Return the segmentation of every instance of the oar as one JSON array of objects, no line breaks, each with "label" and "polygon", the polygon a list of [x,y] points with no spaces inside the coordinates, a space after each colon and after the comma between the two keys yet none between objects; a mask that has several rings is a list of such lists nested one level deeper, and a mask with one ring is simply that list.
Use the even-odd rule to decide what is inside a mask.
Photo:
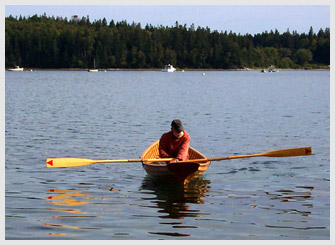
[{"label": "oar", "polygon": [[285,149],[267,152],[263,153],[246,155],[239,155],[223,157],[211,158],[203,159],[199,159],[183,161],[179,161],[179,163],[188,162],[198,162],[215,161],[228,160],[241,158],[262,157],[287,157],[302,156],[311,155],[312,153],[312,148],[310,147],[304,147],[300,148],[297,148]]},{"label": "oar", "polygon": [[[107,160],[97,160],[78,158],[48,158],[46,161],[46,166],[49,168],[75,167],[84,166],[96,163],[107,163],[128,162],[167,162],[173,160],[173,158],[151,159],[129,159]],[[179,163],[192,162],[198,162],[217,161],[235,159],[239,158],[262,157],[290,157],[297,156],[312,155],[312,147],[304,147],[302,148],[296,148],[279,150],[256,154],[246,155],[239,155],[215,158],[195,159],[183,161],[179,161]]]},{"label": "oar", "polygon": [[172,158],[152,159],[125,159],[105,160],[96,160],[80,158],[50,158],[46,159],[46,164],[48,168],[58,168],[71,167],[75,167],[84,166],[96,163],[112,163],[131,162],[155,162],[170,161],[174,159]]}]

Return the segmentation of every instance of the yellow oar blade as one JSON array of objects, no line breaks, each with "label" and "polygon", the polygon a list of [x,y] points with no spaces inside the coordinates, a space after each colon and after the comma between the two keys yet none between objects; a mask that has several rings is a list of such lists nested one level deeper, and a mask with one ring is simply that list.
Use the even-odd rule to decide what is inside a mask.
[{"label": "yellow oar blade", "polygon": [[96,161],[90,159],[76,158],[48,158],[46,161],[46,166],[49,168],[57,168],[72,167],[76,167],[89,165],[95,163]]},{"label": "yellow oar blade", "polygon": [[303,147],[301,148],[296,148],[279,150],[268,152],[263,154],[263,156],[270,157],[287,157],[298,156],[311,155],[312,153],[312,148],[310,147]]}]

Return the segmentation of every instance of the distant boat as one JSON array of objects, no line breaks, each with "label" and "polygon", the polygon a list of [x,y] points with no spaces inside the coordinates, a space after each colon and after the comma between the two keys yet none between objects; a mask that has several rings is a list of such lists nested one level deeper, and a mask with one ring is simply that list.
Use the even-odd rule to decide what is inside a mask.
[{"label": "distant boat", "polygon": [[272,65],[268,68],[268,70],[266,71],[271,72],[278,72],[278,70],[274,68],[276,67]]},{"label": "distant boat", "polygon": [[98,72],[98,69],[88,69],[88,72]]},{"label": "distant boat", "polygon": [[165,65],[164,69],[160,70],[163,72],[174,72],[177,70],[172,66],[174,65],[167,64],[169,65]]},{"label": "distant boat", "polygon": [[266,71],[266,69],[262,69],[261,72],[263,73],[265,73],[270,72],[268,73],[273,72],[278,72],[278,70],[274,68],[276,67],[272,65],[270,66],[269,67]]},{"label": "distant boat", "polygon": [[23,71],[24,69],[25,68],[21,68],[18,66],[14,67],[16,68],[11,68],[7,70],[10,71]]},{"label": "distant boat", "polygon": [[94,60],[94,69],[88,69],[88,72],[98,72],[98,69],[95,68],[96,67],[95,58]]}]

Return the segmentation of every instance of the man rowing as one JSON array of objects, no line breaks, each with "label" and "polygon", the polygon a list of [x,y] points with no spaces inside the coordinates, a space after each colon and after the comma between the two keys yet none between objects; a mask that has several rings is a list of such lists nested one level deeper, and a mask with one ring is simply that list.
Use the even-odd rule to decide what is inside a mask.
[{"label": "man rowing", "polygon": [[172,121],[171,126],[171,131],[165,133],[161,136],[159,144],[159,157],[162,158],[173,158],[175,159],[169,162],[172,163],[189,159],[189,155],[188,151],[189,149],[190,137],[188,133],[184,130],[184,127],[182,121],[178,119],[176,119]]}]

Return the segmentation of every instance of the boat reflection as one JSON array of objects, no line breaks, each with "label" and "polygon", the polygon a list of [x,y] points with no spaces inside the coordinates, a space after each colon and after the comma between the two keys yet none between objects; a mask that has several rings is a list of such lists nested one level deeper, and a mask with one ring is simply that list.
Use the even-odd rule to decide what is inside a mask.
[{"label": "boat reflection", "polygon": [[163,218],[183,219],[185,217],[198,217],[203,214],[197,209],[191,209],[191,204],[202,204],[205,202],[202,198],[206,196],[210,189],[210,181],[202,178],[192,181],[186,185],[179,182],[173,182],[160,179],[152,177],[147,175],[143,181],[141,187],[141,192],[150,195],[154,194],[157,197],[144,197],[143,200],[148,200],[155,205],[150,207],[158,209],[158,213],[163,213],[158,217]]}]

